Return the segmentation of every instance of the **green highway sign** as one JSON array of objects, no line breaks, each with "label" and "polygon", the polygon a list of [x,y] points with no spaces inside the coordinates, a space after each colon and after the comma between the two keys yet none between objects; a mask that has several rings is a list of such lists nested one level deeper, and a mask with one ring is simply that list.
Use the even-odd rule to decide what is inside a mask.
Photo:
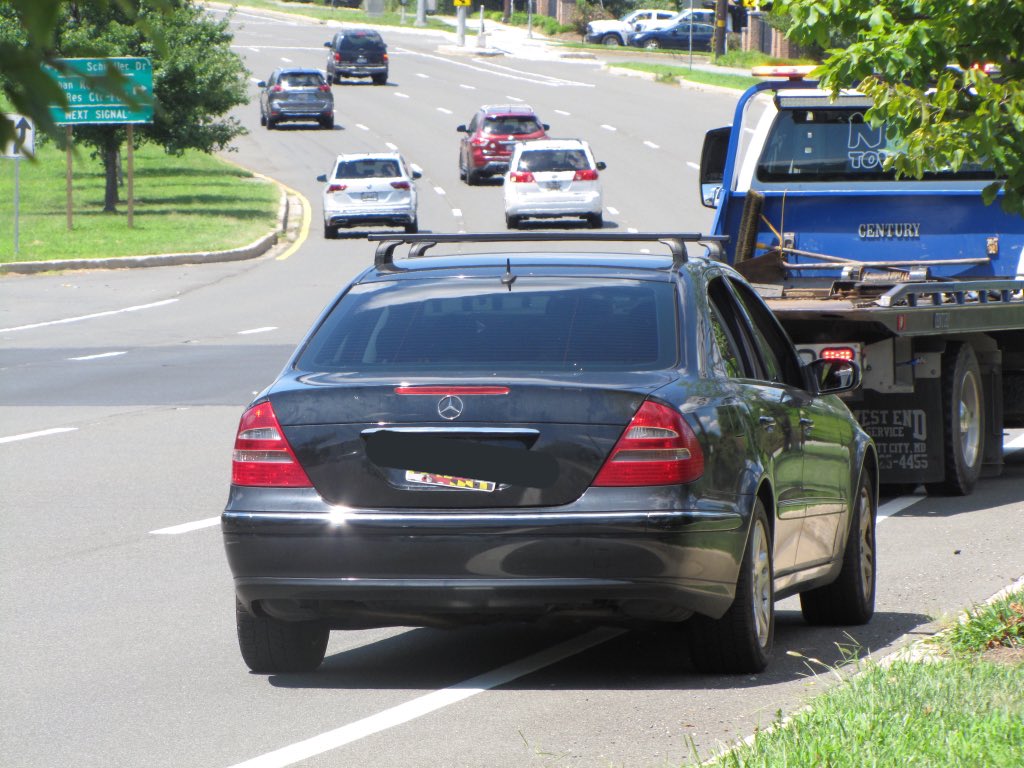
[{"label": "green highway sign", "polygon": [[[47,66],[46,71],[55,79],[67,98],[68,107],[50,106],[50,114],[56,124],[63,125],[145,123],[153,122],[153,75],[151,62],[148,58],[128,57],[110,58],[82,58],[61,60],[71,71],[65,74]],[[93,87],[84,77],[104,77],[110,65],[128,79],[125,94],[113,95]],[[135,97],[136,106],[128,106],[127,97]]]}]

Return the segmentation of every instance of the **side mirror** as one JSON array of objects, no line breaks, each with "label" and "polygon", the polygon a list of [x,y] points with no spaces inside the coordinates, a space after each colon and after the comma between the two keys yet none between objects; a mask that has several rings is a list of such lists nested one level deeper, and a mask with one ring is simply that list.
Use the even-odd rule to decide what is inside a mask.
[{"label": "side mirror", "polygon": [[323,43],[323,47],[330,48],[332,47],[332,45],[331,41],[327,41]]},{"label": "side mirror", "polygon": [[606,169],[606,163],[602,161],[598,161],[595,165],[597,170],[602,171]]},{"label": "side mirror", "polygon": [[545,123],[543,123],[542,126],[543,130],[546,131],[550,130],[550,125]]},{"label": "side mirror", "polygon": [[318,176],[317,175],[316,179],[318,182],[325,183],[327,182],[327,178],[326,174],[322,174]]},{"label": "side mirror", "polygon": [[456,127],[456,131],[458,132],[467,133],[468,131],[467,127],[465,124],[461,124]]},{"label": "side mirror", "polygon": [[268,86],[267,85],[266,81],[262,80],[261,80],[257,83],[257,87],[261,88],[265,88]]},{"label": "side mirror", "polygon": [[724,184],[724,173],[731,134],[731,126],[712,130],[706,133],[701,155],[701,161],[699,174],[702,204],[706,207],[716,207]]},{"label": "side mirror", "polygon": [[410,168],[412,175],[412,179],[420,179],[423,175],[423,171],[419,166],[414,164],[410,164]]},{"label": "side mirror", "polygon": [[861,385],[861,369],[857,363],[847,360],[833,360],[817,359],[808,364],[808,372],[815,385],[819,394],[835,394],[851,391]]}]

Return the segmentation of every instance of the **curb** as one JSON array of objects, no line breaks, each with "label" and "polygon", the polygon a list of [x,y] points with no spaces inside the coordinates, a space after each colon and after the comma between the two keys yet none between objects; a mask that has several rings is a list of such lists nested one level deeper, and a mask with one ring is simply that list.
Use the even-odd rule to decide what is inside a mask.
[{"label": "curb", "polygon": [[73,259],[8,263],[0,265],[0,274],[36,274],[41,272],[92,269],[119,269],[237,261],[256,258],[271,250],[288,230],[289,217],[295,207],[304,208],[299,200],[292,201],[287,191],[277,181],[280,191],[280,198],[278,214],[278,227],[246,246],[222,251],[162,254],[94,259]]}]

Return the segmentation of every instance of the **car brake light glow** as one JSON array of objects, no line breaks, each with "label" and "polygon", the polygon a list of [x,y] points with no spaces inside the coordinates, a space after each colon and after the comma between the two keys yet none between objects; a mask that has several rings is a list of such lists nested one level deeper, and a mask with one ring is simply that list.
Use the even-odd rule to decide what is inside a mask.
[{"label": "car brake light glow", "polygon": [[527,171],[525,172],[518,171],[510,173],[510,177],[513,182],[534,182],[534,176],[532,172]]},{"label": "car brake light glow", "polygon": [[270,402],[264,402],[249,408],[241,418],[233,452],[232,467],[232,484],[243,486],[282,487],[312,487],[312,483],[298,461],[280,426],[273,408]]},{"label": "car brake light glow", "polygon": [[341,184],[331,184],[327,189],[328,194],[329,193],[343,191],[347,189],[347,185]]},{"label": "car brake light glow", "polygon": [[391,186],[396,189],[405,190],[410,189],[410,184],[406,181],[394,181],[396,182],[391,182]]},{"label": "car brake light glow", "polygon": [[508,386],[431,386],[397,386],[394,390],[397,395],[426,395],[437,396],[460,395],[506,395],[510,392]]},{"label": "car brake light glow", "polygon": [[704,468],[703,452],[694,433],[679,412],[665,405],[648,400],[642,404],[622,434],[593,482],[592,486],[640,486],[671,485],[691,482],[702,476]]},{"label": "car brake light glow", "polygon": [[821,359],[830,360],[842,360],[851,361],[855,360],[855,350],[851,347],[825,347],[820,352]]},{"label": "car brake light glow", "polygon": [[386,53],[385,52],[382,56],[382,61],[384,62],[388,62],[388,54]]},{"label": "car brake light glow", "polygon": [[576,171],[573,178],[574,181],[592,181],[598,179],[598,171],[591,169],[585,169]]},{"label": "car brake light glow", "polygon": [[475,147],[483,148],[489,145],[489,141],[481,137],[475,136],[470,139],[470,144]]}]

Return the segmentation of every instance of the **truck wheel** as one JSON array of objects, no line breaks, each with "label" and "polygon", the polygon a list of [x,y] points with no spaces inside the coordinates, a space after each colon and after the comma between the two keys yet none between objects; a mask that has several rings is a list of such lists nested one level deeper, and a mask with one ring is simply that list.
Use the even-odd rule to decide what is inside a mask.
[{"label": "truck wheel", "polygon": [[868,622],[874,613],[876,578],[876,557],[875,534],[877,501],[872,477],[862,469],[861,480],[855,498],[847,543],[844,551],[842,568],[837,579],[832,583],[800,594],[802,615],[807,622],[814,625],[860,625]]},{"label": "truck wheel", "polygon": [[250,614],[236,598],[236,623],[239,646],[244,661],[252,672],[260,674],[273,674],[311,672],[321,664],[325,655],[330,629],[320,622],[287,622],[267,617],[260,617]]},{"label": "truck wheel", "polygon": [[618,36],[614,34],[606,34],[601,40],[602,44],[610,47],[619,46],[623,43]]},{"label": "truck wheel", "polygon": [[971,493],[980,475],[983,462],[983,438],[985,426],[983,389],[979,365],[973,347],[968,343],[954,343],[949,345],[942,357],[942,399],[945,452],[945,481],[925,485],[931,494],[964,495]]},{"label": "truck wheel", "polygon": [[740,569],[734,602],[720,619],[715,620],[702,616],[694,616],[684,624],[687,630],[692,661],[697,670],[706,673],[754,673],[762,671],[766,667],[772,651],[775,619],[774,607],[772,546],[765,509],[761,501],[757,500],[754,505],[750,532]]}]

